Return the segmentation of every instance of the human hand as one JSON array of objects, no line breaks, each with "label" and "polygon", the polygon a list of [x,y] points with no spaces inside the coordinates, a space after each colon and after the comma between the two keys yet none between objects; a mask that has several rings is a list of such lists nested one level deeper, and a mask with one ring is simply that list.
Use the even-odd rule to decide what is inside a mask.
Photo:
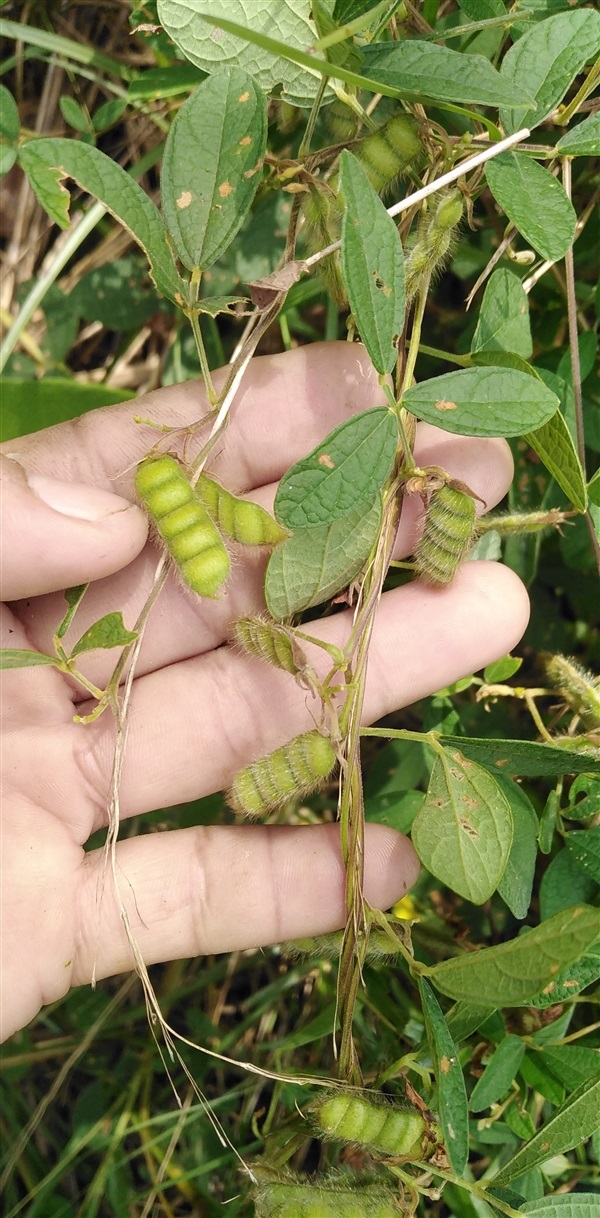
[{"label": "human hand", "polygon": [[[83,850],[90,834],[107,823],[106,801],[116,732],[109,712],[84,727],[72,718],[92,709],[77,688],[52,667],[4,672],[3,932],[3,1038],[32,1020],[43,1004],[57,1000],[71,987],[132,968],[133,958],[110,882],[98,904],[103,852]],[[66,606],[61,589],[93,580],[77,614],[73,642],[94,620],[118,608],[130,628],[145,602],[158,559],[143,512],[133,504],[133,468],[153,444],[153,434],[132,421],[140,412],[172,427],[186,425],[204,413],[198,382],[151,393],[146,400],[105,409],[3,446],[4,555],[2,597],[2,647],[48,649]],[[313,726],[310,701],[290,678],[227,644],[231,622],[261,608],[264,558],[246,550],[235,562],[225,598],[218,601],[196,600],[170,576],[149,620],[135,677],[121,792],[121,817],[125,818],[219,791],[239,768]],[[344,878],[337,826],[202,826],[122,840],[116,856],[129,916],[141,953],[147,964],[325,933],[344,924]],[[417,700],[508,652],[527,624],[527,594],[512,572],[499,564],[472,562],[441,592],[415,582],[385,594],[377,616],[370,654],[364,717],[367,723]],[[362,347],[330,343],[253,361],[234,406],[230,426],[210,468],[227,485],[269,506],[278,477],[348,415],[381,401],[381,391]],[[416,461],[444,466],[492,506],[506,493],[513,469],[505,441],[462,438],[422,425],[418,430]],[[366,825],[365,896],[383,910],[400,898],[417,877],[418,862],[409,841],[391,829]],[[342,644],[349,630],[349,611],[310,625],[313,633]],[[86,676],[102,689],[114,666],[115,652],[95,652],[87,659]],[[414,550],[416,506],[409,502],[403,511],[396,556]]]}]

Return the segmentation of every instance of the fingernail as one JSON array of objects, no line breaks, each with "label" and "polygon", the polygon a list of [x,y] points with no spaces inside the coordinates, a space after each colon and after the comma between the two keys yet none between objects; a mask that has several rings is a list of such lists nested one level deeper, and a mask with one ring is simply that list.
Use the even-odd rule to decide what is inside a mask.
[{"label": "fingernail", "polygon": [[28,484],[36,496],[52,509],[68,517],[94,522],[98,522],[118,513],[128,510],[133,506],[129,501],[108,491],[81,483],[72,483],[55,479],[35,473],[29,473],[27,477]]}]

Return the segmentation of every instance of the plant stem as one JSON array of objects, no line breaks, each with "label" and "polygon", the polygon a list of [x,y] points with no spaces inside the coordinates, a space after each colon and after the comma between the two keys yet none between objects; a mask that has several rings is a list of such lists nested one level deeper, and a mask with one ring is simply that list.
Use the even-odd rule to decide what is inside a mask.
[{"label": "plant stem", "polygon": [[316,94],[311,109],[304,134],[298,150],[298,160],[303,160],[309,152],[311,140],[313,135],[322,101],[328,84],[329,78],[324,75],[321,80]]},{"label": "plant stem", "polygon": [[199,316],[198,312],[192,305],[186,314],[190,322],[200,363],[202,375],[206,388],[209,401],[214,409],[218,400],[218,396],[215,390],[209,366],[199,320]]},{"label": "plant stem", "polygon": [[490,1195],[488,1191],[477,1184],[467,1180],[462,1177],[459,1181],[454,1174],[429,1163],[417,1162],[412,1165],[424,1172],[437,1176],[452,1183],[457,1187],[466,1190],[478,1199],[495,1208],[507,1218],[523,1218],[521,1211],[517,1211],[509,1205]]},{"label": "plant stem", "polygon": [[[577,447],[584,478],[586,480],[585,453],[585,441],[581,379],[581,371],[579,353],[573,250],[572,244],[565,256],[565,270],[567,294],[568,324],[571,356],[572,382],[575,404],[577,440]],[[586,522],[599,573],[600,573],[600,543],[597,537],[594,522],[588,510],[585,515]],[[571,160],[568,156],[563,159],[563,183],[565,190],[570,200],[572,180]]]}]

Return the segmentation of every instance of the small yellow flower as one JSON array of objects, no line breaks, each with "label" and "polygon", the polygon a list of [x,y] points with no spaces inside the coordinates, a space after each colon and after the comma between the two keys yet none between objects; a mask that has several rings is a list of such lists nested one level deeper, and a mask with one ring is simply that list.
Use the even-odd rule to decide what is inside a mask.
[{"label": "small yellow flower", "polygon": [[420,921],[415,904],[411,897],[407,895],[397,902],[392,908],[392,913],[397,919],[405,921]]}]

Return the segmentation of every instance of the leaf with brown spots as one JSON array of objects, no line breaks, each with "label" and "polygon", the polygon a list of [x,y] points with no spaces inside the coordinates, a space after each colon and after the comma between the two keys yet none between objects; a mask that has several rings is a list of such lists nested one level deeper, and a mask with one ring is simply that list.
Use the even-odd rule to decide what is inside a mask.
[{"label": "leaf with brown spots", "polygon": [[436,996],[426,979],[420,978],[419,984],[427,1037],[433,1058],[439,1096],[437,1106],[445,1144],[451,1166],[459,1178],[463,1172],[468,1158],[468,1111],[465,1084],[457,1049]]},{"label": "leaf with brown spots", "polygon": [[227,68],[216,72],[205,80],[184,103],[173,123],[166,142],[161,177],[162,209],[178,257],[189,270],[205,270],[215,262],[229,245],[245,220],[259,183],[266,143],[266,98],[252,78],[239,68]]}]

